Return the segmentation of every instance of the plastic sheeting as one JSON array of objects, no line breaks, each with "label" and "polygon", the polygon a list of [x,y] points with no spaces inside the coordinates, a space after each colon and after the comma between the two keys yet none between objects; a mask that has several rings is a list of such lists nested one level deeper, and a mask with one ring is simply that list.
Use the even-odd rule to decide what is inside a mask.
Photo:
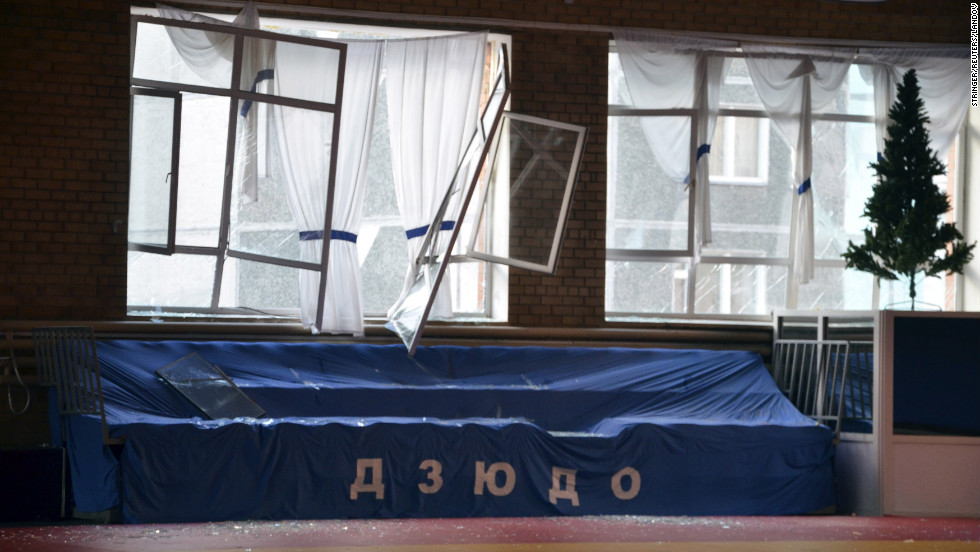
[{"label": "plastic sheeting", "polygon": [[[213,342],[209,343],[112,341],[99,343],[107,417],[113,434],[127,437],[120,461],[124,520],[138,523],[265,519],[356,517],[522,516],[571,514],[742,515],[806,513],[835,506],[832,432],[800,414],[779,392],[758,355],[741,352],[600,348],[421,347],[411,359],[400,346]],[[192,352],[218,366],[269,414],[266,419],[202,420],[197,409],[154,377],[154,370]]]}]

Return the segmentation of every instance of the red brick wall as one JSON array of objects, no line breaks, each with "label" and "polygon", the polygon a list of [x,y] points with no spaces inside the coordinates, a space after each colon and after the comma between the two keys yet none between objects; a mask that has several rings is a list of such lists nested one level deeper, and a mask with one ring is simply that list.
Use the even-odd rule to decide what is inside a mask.
[{"label": "red brick wall", "polygon": [[511,109],[516,112],[589,127],[589,135],[556,273],[550,276],[515,268],[510,270],[509,319],[512,324],[523,326],[596,327],[604,323],[605,176],[605,148],[608,36],[601,34],[580,34],[538,30],[513,34],[512,95]]},{"label": "red brick wall", "polygon": [[[126,273],[125,223],[127,206],[129,3],[117,0],[37,0],[0,3],[0,62],[3,97],[0,112],[0,319],[118,319],[125,315]],[[329,1],[282,0],[282,11],[310,15],[311,7],[393,13],[396,24],[418,24],[421,16],[481,18],[472,26],[442,21],[424,21],[431,26],[483,28],[513,33],[514,110],[590,126],[587,151],[557,274],[549,277],[513,269],[510,290],[510,322],[516,325],[592,327],[603,325],[605,182],[606,29],[545,30],[526,23],[644,27],[681,31],[757,34],[829,39],[967,43],[968,34],[967,2],[932,0],[925,11],[920,0],[899,0],[870,4],[814,0],[724,0],[685,2],[675,0],[473,1],[439,0]],[[344,13],[345,18],[357,22],[356,14]]]},{"label": "red brick wall", "polygon": [[125,315],[125,233],[113,233],[114,222],[126,219],[128,156],[128,7],[120,1],[48,1],[3,3],[0,18],[0,60],[3,76],[0,118],[0,318],[111,318]]}]

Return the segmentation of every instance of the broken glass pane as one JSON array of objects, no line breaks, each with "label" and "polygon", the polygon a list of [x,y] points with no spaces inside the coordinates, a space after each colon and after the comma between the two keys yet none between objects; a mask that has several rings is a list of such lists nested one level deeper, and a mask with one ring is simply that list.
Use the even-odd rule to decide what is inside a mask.
[{"label": "broken glass pane", "polygon": [[256,418],[264,416],[266,412],[253,401],[226,375],[216,366],[209,363],[197,353],[192,353],[156,371],[157,375],[192,403],[208,417],[212,419],[249,417]]}]

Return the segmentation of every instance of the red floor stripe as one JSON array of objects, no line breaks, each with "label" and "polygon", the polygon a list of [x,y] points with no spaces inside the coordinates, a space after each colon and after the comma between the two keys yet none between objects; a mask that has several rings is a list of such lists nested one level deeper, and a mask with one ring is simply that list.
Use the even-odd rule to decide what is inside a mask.
[{"label": "red floor stripe", "polygon": [[0,528],[0,550],[29,552],[110,550],[127,551],[225,550],[239,548],[269,549],[414,545],[430,545],[524,543],[603,543],[817,541],[949,541],[976,542],[980,551],[980,519],[818,516],[796,517],[623,517],[491,518],[401,520],[343,520],[236,522],[166,525],[59,526]]}]

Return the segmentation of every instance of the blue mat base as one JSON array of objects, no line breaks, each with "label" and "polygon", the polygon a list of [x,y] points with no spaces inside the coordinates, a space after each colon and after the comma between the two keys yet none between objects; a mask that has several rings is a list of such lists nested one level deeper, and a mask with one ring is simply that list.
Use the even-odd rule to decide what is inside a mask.
[{"label": "blue mat base", "polygon": [[[82,499],[98,511],[121,503],[126,523],[159,523],[257,519],[594,515],[789,515],[825,510],[835,505],[832,432],[802,416],[779,392],[757,354],[737,352],[567,348],[421,347],[414,361],[398,346],[248,343],[145,342],[119,341],[98,344],[111,432],[127,438],[116,466],[81,432],[70,432],[69,450],[89,484]],[[204,420],[193,406],[153,376],[154,370],[194,351],[226,372],[270,417]]]}]

